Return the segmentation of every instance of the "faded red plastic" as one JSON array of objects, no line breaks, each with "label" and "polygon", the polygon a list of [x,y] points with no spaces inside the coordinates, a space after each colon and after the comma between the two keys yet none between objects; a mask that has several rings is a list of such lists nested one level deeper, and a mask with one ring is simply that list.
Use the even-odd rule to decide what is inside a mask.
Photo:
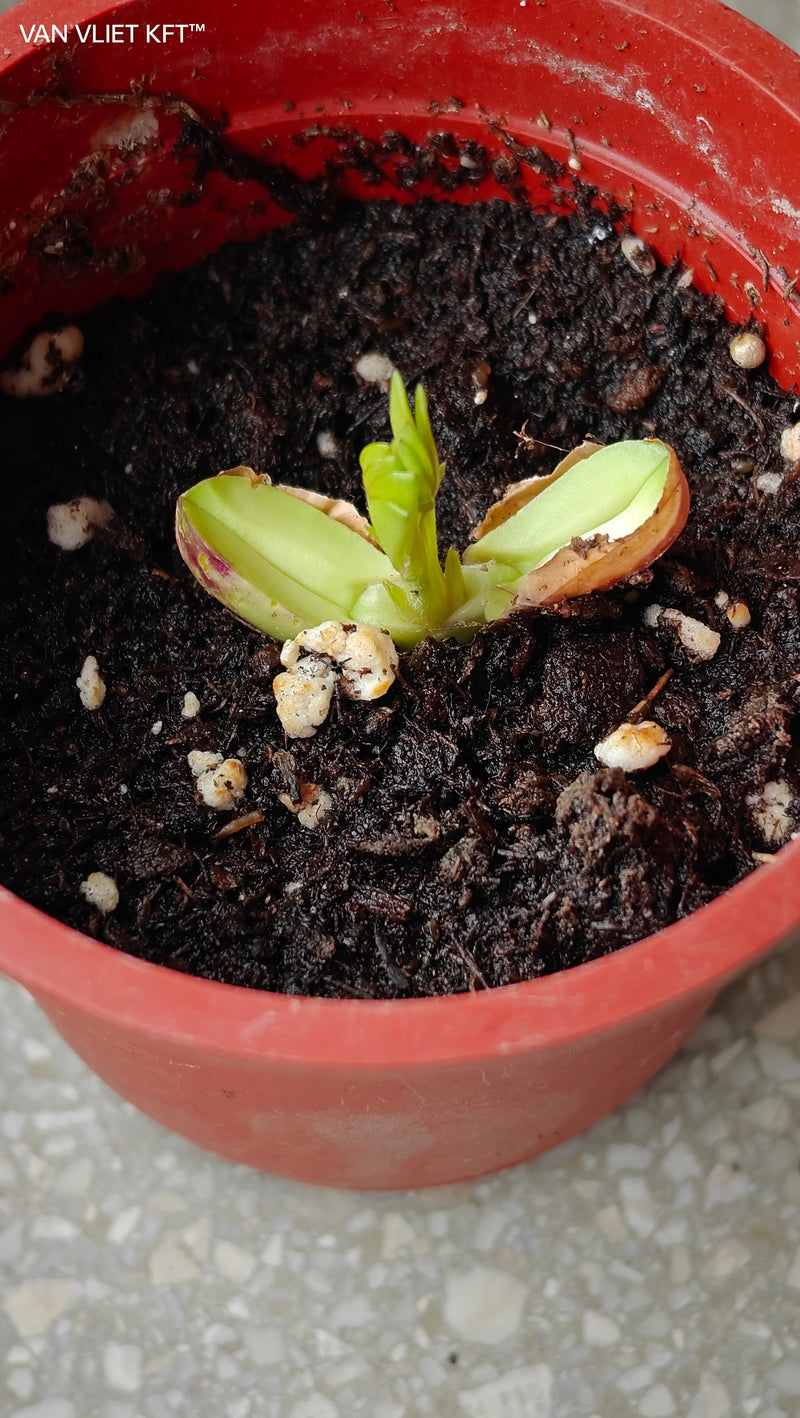
[{"label": "faded red plastic", "polygon": [[[503,0],[421,4],[406,0],[302,0],[277,8],[252,0],[224,6],[201,0],[166,8],[146,0],[83,12],[77,35],[73,4],[28,3],[0,18],[0,355],[47,311],[75,314],[111,294],[140,292],[160,270],[190,264],[231,236],[250,236],[285,217],[257,182],[216,174],[199,179],[192,145],[173,150],[188,115],[223,128],[230,149],[317,172],[337,144],[330,127],[355,127],[370,137],[398,128],[413,138],[451,130],[503,152],[503,132],[553,155],[632,210],[632,224],[664,257],[680,256],[702,289],[718,291],[736,320],[755,315],[766,331],[776,375],[787,388],[797,379],[800,314],[793,284],[800,270],[800,59],[714,0]],[[30,990],[64,1038],[116,1090],[166,1126],[227,1157],[277,1173],[337,1186],[399,1188],[470,1178],[529,1158],[584,1129],[640,1086],[669,1059],[722,986],[800,922],[799,841],[726,896],[677,925],[601,961],[539,981],[472,995],[407,1002],[327,1001],[272,995],[215,984],[137,961],[71,931],[0,889],[0,967]],[[67,41],[42,42],[40,26],[70,26]],[[550,188],[530,174],[532,196],[551,202]],[[409,200],[387,181],[371,194]],[[186,23],[182,41],[158,27]]]}]

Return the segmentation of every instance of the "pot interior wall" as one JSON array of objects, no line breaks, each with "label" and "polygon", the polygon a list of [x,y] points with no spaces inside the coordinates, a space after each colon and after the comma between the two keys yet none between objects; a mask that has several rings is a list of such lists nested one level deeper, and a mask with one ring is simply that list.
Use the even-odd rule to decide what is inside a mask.
[{"label": "pot interior wall", "polygon": [[[69,42],[25,48],[18,34],[0,82],[0,358],[32,323],[50,314],[74,315],[114,293],[139,294],[163,271],[192,264],[230,238],[248,238],[288,217],[256,176],[252,160],[283,164],[304,176],[320,175],[341,146],[335,130],[355,130],[371,141],[398,129],[416,142],[445,131],[483,143],[507,171],[520,149],[534,147],[563,166],[557,180],[534,170],[548,165],[534,155],[520,163],[520,179],[537,204],[565,200],[576,177],[629,208],[632,226],[667,260],[679,255],[701,289],[718,291],[734,320],[756,319],[767,327],[775,375],[787,386],[795,379],[800,318],[792,284],[800,266],[800,200],[788,189],[800,138],[800,119],[784,103],[768,69],[779,50],[742,49],[742,21],[720,7],[630,0],[557,0],[523,9],[507,0],[487,9],[470,0],[445,7],[429,4],[407,17],[378,0],[357,14],[342,0],[302,0],[279,18],[247,3],[222,16],[212,0],[201,0],[181,42],[149,43],[142,0],[88,18],[99,42],[113,23],[135,26],[125,44]],[[369,183],[351,176],[350,189],[365,195],[408,200],[426,188],[398,185],[396,161],[389,159]],[[459,192],[459,200],[509,194],[492,176]],[[214,133],[232,159],[225,171],[208,164],[208,137]],[[732,22],[737,43],[721,44]]]},{"label": "pot interior wall", "polygon": [[[800,117],[785,100],[800,65],[721,6],[690,0],[478,0],[396,0],[294,0],[291,6],[192,0],[192,24],[180,40],[148,41],[149,0],[83,11],[80,27],[97,25],[94,44],[75,37],[73,1],[29,2],[0,21],[0,358],[46,314],[76,315],[112,294],[138,295],[164,270],[190,265],[231,237],[250,237],[287,217],[247,163],[268,158],[306,176],[322,173],[340,141],[322,128],[354,128],[372,140],[398,129],[417,142],[443,131],[480,142],[507,164],[515,142],[541,149],[565,168],[554,186],[566,193],[577,176],[630,209],[632,225],[664,258],[681,257],[701,288],[719,290],[733,318],[764,321],[779,379],[794,381],[800,320],[791,285],[800,268],[800,193],[793,192]],[[645,942],[583,969],[579,981],[557,977],[483,994],[395,1004],[263,996],[179,974],[154,967],[97,946],[0,891],[2,967],[33,989],[64,1036],[113,1087],[167,1125],[230,1157],[311,1181],[394,1187],[457,1181],[511,1163],[551,1146],[603,1114],[665,1062],[723,981],[773,941],[797,915],[795,859],[774,866],[767,891],[754,876],[736,889],[736,909],[724,898],[672,929],[669,942]],[[392,162],[375,186],[351,179],[352,191],[410,201]],[[523,162],[520,174],[535,202],[554,203],[552,182]],[[209,170],[204,159],[208,132],[219,133],[236,164]],[[32,44],[19,34],[19,15],[32,38],[37,24],[70,26],[68,38]],[[459,192],[463,200],[509,192],[489,179]],[[114,23],[137,27],[119,43],[102,42]]]}]

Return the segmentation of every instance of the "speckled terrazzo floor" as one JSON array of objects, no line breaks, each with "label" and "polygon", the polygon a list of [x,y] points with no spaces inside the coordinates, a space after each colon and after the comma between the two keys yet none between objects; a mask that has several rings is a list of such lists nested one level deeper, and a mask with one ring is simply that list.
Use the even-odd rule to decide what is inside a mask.
[{"label": "speckled terrazzo floor", "polygon": [[19,990],[0,985],[0,1305],[0,1412],[7,1418],[413,1418],[670,1418],[796,1418],[800,1410],[800,941],[730,988],[678,1059],[626,1107],[547,1158],[486,1181],[424,1193],[364,1196],[313,1189],[253,1174],[203,1155],[122,1104],[71,1055]]},{"label": "speckled terrazzo floor", "polygon": [[[647,1089],[588,1134],[538,1162],[487,1181],[428,1193],[373,1197],[316,1190],[252,1174],[203,1155],[121,1103],[69,1052],[23,992],[0,981],[0,1416],[8,1418],[420,1418],[795,1418],[800,1414],[800,941],[793,942],[727,991],[679,1057]],[[743,0],[735,6],[800,48],[800,4],[795,0]]]}]

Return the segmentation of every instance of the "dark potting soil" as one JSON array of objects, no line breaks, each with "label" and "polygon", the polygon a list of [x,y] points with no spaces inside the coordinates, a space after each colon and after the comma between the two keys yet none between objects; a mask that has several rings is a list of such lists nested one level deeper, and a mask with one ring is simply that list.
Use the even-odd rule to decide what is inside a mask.
[{"label": "dark potting soil", "polygon": [[[784,468],[778,444],[798,405],[765,375],[736,367],[721,306],[685,285],[678,267],[640,274],[625,261],[613,223],[596,209],[555,219],[502,201],[465,207],[448,203],[344,205],[334,221],[305,219],[252,246],[232,246],[135,304],[117,301],[84,319],[85,358],[71,386],[43,401],[0,398],[6,521],[0,618],[3,723],[2,881],[28,901],[110,945],[188,972],[258,988],[327,995],[414,996],[498,985],[563,968],[612,951],[692,911],[732,885],[798,826],[800,659],[800,481]],[[174,498],[197,480],[239,463],[362,504],[357,453],[366,441],[387,436],[386,391],[357,377],[355,362],[372,350],[388,355],[410,384],[423,380],[446,473],[438,508],[442,545],[459,545],[508,482],[547,470],[587,433],[602,442],[655,434],[674,444],[695,494],[689,524],[670,552],[634,585],[492,626],[467,646],[430,642],[402,657],[400,681],[373,705],[340,698],[314,739],[285,742],[271,690],[280,648],[232,619],[191,580],[174,547]],[[592,750],[672,670],[648,711],[672,736],[670,755],[635,777],[600,767]],[[195,748],[241,757],[250,781],[237,810],[220,815],[198,802],[186,755]],[[47,506],[85,494],[110,501],[115,516],[84,550],[62,553],[45,536]],[[719,630],[721,647],[710,661],[694,662],[671,626],[647,628],[642,611],[656,601]],[[333,807],[317,829],[304,827],[278,796],[300,800],[304,784],[324,787]],[[98,711],[83,708],[75,682],[87,654],[96,656],[108,695]],[[110,874],[120,888],[117,910],[102,916],[80,893],[92,871]],[[718,592],[747,603],[751,624],[734,630]],[[487,401],[476,406],[473,373],[489,365]],[[201,700],[196,719],[180,714],[187,690]],[[251,826],[224,836],[225,824],[249,813]]]}]

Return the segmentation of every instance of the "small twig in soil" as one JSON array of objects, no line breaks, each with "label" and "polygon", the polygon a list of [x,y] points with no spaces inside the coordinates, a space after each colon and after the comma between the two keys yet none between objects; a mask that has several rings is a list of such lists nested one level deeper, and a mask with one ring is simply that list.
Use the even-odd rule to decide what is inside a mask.
[{"label": "small twig in soil", "polygon": [[760,416],[755,409],[734,390],[729,386],[718,381],[715,381],[719,391],[729,397],[743,409],[753,420],[762,435],[765,431],[763,422]]},{"label": "small twig in soil", "polygon": [[264,820],[264,814],[259,810],[254,810],[228,822],[214,834],[212,840],[218,842],[247,828],[256,825]]},{"label": "small twig in soil", "polygon": [[484,989],[489,989],[488,982],[471,954],[463,944],[456,939],[453,943],[453,947],[461,957],[466,965],[470,973],[470,983],[469,988],[472,993],[476,988],[476,982]]},{"label": "small twig in soil", "polygon": [[145,667],[136,671],[135,676],[137,679],[146,677],[173,673],[174,666],[168,663],[161,663],[154,666]]},{"label": "small twig in soil", "polygon": [[628,715],[628,723],[638,724],[649,710],[656,698],[675,671],[670,667],[659,679],[651,691],[635,705]]},{"label": "small twig in soil", "polygon": [[715,801],[721,799],[721,791],[714,783],[696,770],[685,764],[673,764],[670,769],[671,773],[682,789],[684,793],[700,793]]},{"label": "small twig in soil", "polygon": [[387,974],[393,985],[397,988],[406,991],[410,988],[408,973],[401,968],[390,956],[387,942],[380,931],[376,929],[374,935],[376,947]]},{"label": "small twig in soil", "polygon": [[527,294],[517,306],[512,313],[512,320],[517,318],[522,311],[528,304],[536,292],[535,288],[531,287]]},{"label": "small twig in soil", "polygon": [[330,985],[336,990],[344,994],[355,998],[366,999],[374,997],[368,991],[348,984],[342,980],[338,980],[328,976],[321,976],[323,983]]}]

